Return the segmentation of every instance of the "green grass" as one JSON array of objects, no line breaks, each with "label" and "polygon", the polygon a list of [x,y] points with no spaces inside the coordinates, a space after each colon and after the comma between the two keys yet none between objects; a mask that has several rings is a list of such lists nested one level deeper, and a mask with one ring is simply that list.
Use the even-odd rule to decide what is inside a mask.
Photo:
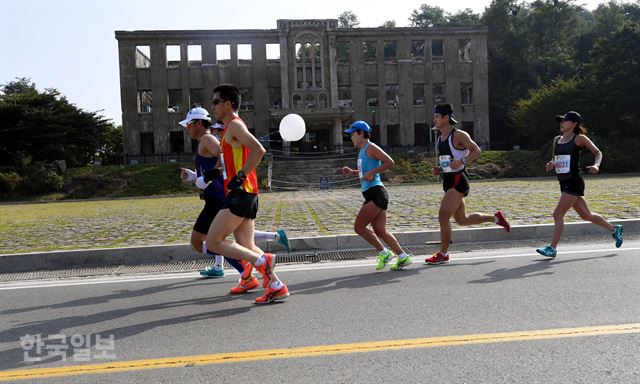
[{"label": "green grass", "polygon": [[[92,200],[59,202],[8,204],[0,205],[0,253],[15,253],[57,250],[187,243],[194,223],[204,203],[195,195],[169,197]],[[364,200],[359,189],[350,190],[261,193],[256,229],[274,231],[283,225],[292,238],[306,236],[352,234],[354,219]],[[525,224],[552,223],[551,215],[560,195],[557,181],[552,177],[532,179],[479,181],[471,182],[471,193],[466,200],[467,212],[482,212],[491,213],[500,208],[514,225]],[[387,185],[390,200],[387,227],[394,232],[438,229],[437,213],[443,192],[440,181],[431,183]],[[640,218],[640,176],[596,176],[586,178],[586,198],[593,211],[601,214],[608,219]],[[567,223],[581,219],[571,210],[566,217]]]}]

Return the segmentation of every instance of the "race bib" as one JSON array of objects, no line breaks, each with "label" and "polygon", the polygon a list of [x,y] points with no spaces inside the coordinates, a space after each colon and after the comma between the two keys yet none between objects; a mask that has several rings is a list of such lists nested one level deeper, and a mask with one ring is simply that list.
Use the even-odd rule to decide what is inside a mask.
[{"label": "race bib", "polygon": [[225,180],[228,178],[227,176],[225,164],[224,158],[224,154],[222,153],[220,153],[220,159],[222,170],[223,179]]},{"label": "race bib", "polygon": [[555,163],[555,170],[557,174],[565,174],[570,172],[570,169],[571,155],[556,155],[554,159]]},{"label": "race bib", "polygon": [[443,172],[447,173],[452,172],[451,163],[451,156],[447,155],[441,155],[443,156],[439,156],[439,163],[441,168]]},{"label": "race bib", "polygon": [[362,159],[358,158],[357,162],[358,174],[360,179],[364,178],[363,177],[362,168]]}]

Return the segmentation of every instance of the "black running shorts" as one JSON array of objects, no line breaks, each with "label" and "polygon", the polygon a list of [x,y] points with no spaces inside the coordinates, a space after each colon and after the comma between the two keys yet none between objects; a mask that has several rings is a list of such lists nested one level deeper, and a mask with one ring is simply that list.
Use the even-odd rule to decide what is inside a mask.
[{"label": "black running shorts", "polygon": [[585,184],[583,177],[580,175],[576,175],[569,179],[559,181],[560,187],[562,193],[566,193],[575,196],[584,196]]},{"label": "black running shorts", "polygon": [[384,210],[387,210],[388,204],[388,195],[386,189],[382,186],[372,186],[362,193],[365,199],[364,205],[372,201],[375,205]]},{"label": "black running shorts", "polygon": [[445,192],[452,188],[461,193],[466,197],[469,193],[470,187],[468,179],[466,173],[462,172],[456,172],[452,173],[446,173],[442,174],[443,180],[443,189]]},{"label": "black running shorts", "polygon": [[229,209],[231,213],[239,217],[250,219],[256,219],[258,208],[258,195],[248,193],[243,190],[231,190],[227,196],[228,200],[223,209]]},{"label": "black running shorts", "polygon": [[205,202],[205,204],[200,214],[197,219],[193,229],[196,232],[206,235],[208,232],[212,222],[219,211],[223,208],[224,204],[223,202],[216,198],[204,196],[203,198]]}]

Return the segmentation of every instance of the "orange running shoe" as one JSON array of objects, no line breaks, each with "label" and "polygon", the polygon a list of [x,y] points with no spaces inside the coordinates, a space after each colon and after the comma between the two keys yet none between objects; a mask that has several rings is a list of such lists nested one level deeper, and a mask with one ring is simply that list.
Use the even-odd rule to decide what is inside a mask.
[{"label": "orange running shoe", "polygon": [[266,253],[264,254],[265,262],[260,266],[255,265],[255,269],[259,271],[263,278],[262,287],[266,289],[269,285],[270,277],[273,272],[273,268],[275,264],[275,260],[276,256],[274,254]]},{"label": "orange running shoe", "polygon": [[238,285],[230,289],[230,294],[242,294],[248,291],[259,287],[259,282],[257,278],[251,275],[248,279],[241,278]]},{"label": "orange running shoe", "polygon": [[259,297],[255,299],[255,304],[267,304],[272,302],[277,301],[283,300],[290,295],[289,292],[288,287],[283,283],[281,288],[277,289],[271,287],[271,286],[267,287],[265,295]]},{"label": "orange running shoe", "polygon": [[240,261],[240,262],[243,267],[243,272],[241,276],[241,278],[246,280],[250,278],[252,272],[253,266],[250,262],[243,260]]},{"label": "orange running shoe", "polygon": [[425,259],[425,263],[433,265],[441,264],[449,262],[449,255],[443,255],[440,251],[436,251],[431,257]]},{"label": "orange running shoe", "polygon": [[511,227],[505,216],[503,215],[501,211],[497,211],[494,215],[495,219],[496,218],[495,222],[498,226],[502,226],[505,230],[505,231],[509,233],[511,231]]}]

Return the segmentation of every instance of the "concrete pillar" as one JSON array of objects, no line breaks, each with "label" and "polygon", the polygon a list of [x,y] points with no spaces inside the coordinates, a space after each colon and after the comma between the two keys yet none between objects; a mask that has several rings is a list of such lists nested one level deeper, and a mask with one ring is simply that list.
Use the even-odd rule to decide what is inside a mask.
[{"label": "concrete pillar", "polygon": [[[266,64],[266,40],[255,40],[252,44],[252,63],[253,81],[252,86],[254,101],[254,127],[257,137],[262,137],[269,134],[269,107]],[[268,146],[269,141],[263,144]]]},{"label": "concrete pillar", "polygon": [[169,144],[168,113],[167,109],[168,103],[168,91],[166,61],[166,43],[157,41],[151,44],[151,76],[154,81],[152,81],[152,96],[153,100],[152,112],[154,135],[154,154],[166,154],[170,152]]},{"label": "concrete pillar", "polygon": [[289,55],[289,45],[287,33],[289,31],[279,31],[280,59],[280,70],[281,86],[282,108],[285,109],[291,109],[290,90],[290,86]]},{"label": "concrete pillar", "polygon": [[136,50],[136,46],[135,42],[128,40],[118,40],[119,59],[121,103],[123,131],[124,135],[123,149],[124,155],[140,155],[140,136],[137,124],[138,115],[137,110],[137,72],[135,60]]},{"label": "concrete pillar", "polygon": [[399,97],[400,101],[399,105],[400,137],[402,146],[414,146],[415,142],[415,125],[413,99],[413,81],[411,77],[412,63],[409,48],[409,41],[405,38],[397,40],[396,50],[398,61],[398,65]]},{"label": "concrete pillar", "polygon": [[384,40],[377,40],[376,47],[376,63],[378,83],[378,107],[377,118],[379,122],[380,146],[385,146],[389,145],[388,141],[387,118],[388,116],[386,94],[386,75],[384,57]]},{"label": "concrete pillar", "polygon": [[487,40],[486,35],[477,35],[472,41],[472,48],[471,55],[473,63],[473,91],[474,113],[474,137],[476,142],[485,150],[490,149],[489,105],[488,84]]},{"label": "concrete pillar", "polygon": [[342,119],[338,117],[333,118],[333,123],[331,139],[331,145],[334,147],[340,146],[340,153],[343,153],[342,140],[343,135],[342,128]]},{"label": "concrete pillar", "polygon": [[[337,108],[338,92],[337,72],[336,47],[336,32],[329,32],[328,43],[329,61],[328,59],[329,77],[329,85],[328,83],[329,90],[328,95],[329,97],[327,107],[333,108]],[[327,84],[324,85],[327,87]]]}]

